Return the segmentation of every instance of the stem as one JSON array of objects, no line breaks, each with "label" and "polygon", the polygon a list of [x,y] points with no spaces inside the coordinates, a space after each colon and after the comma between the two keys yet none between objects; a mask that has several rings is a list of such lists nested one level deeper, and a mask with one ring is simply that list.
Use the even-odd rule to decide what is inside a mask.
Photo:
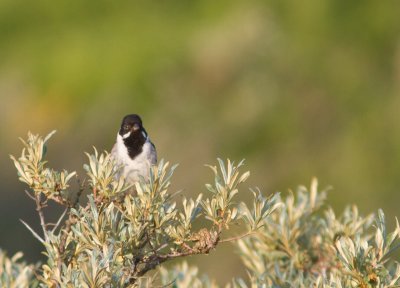
[{"label": "stem", "polygon": [[61,267],[64,256],[65,248],[66,241],[69,233],[71,231],[71,227],[76,221],[76,217],[71,214],[71,208],[77,208],[79,201],[81,195],[84,190],[84,183],[81,183],[79,177],[77,181],[78,181],[79,189],[76,198],[74,202],[71,206],[67,207],[65,211],[61,217],[60,220],[64,217],[65,214],[68,214],[68,219],[64,222],[65,228],[60,230],[61,235],[60,242],[58,250],[58,254],[57,264],[59,269],[61,270]]},{"label": "stem", "polygon": [[40,220],[40,224],[42,228],[45,240],[47,242],[48,239],[46,225],[44,215],[42,208],[43,208],[43,203],[41,199],[41,193],[39,193],[35,195],[36,209],[38,213]]}]

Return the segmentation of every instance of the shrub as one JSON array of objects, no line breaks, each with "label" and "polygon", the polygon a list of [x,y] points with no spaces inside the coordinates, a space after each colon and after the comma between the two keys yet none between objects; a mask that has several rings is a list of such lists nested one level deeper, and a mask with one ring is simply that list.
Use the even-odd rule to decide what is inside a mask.
[{"label": "shrub", "polygon": [[[295,196],[291,195],[282,200],[278,193],[266,199],[258,189],[251,190],[253,197],[251,209],[244,203],[235,203],[235,197],[241,184],[248,178],[250,172],[240,173],[244,161],[237,163],[218,159],[218,166],[210,166],[214,176],[213,184],[206,184],[207,196],[200,194],[196,199],[186,198],[178,206],[175,200],[175,194],[168,192],[175,166],[163,161],[151,168],[149,179],[143,179],[132,187],[122,178],[116,177],[119,169],[108,152],[87,154],[89,163],[83,167],[87,170],[88,185],[81,184],[77,192],[71,192],[70,181],[77,177],[75,172],[58,171],[48,168],[45,159],[46,144],[53,132],[46,137],[29,134],[20,158],[11,157],[17,169],[20,180],[28,185],[31,190],[27,193],[35,203],[42,229],[40,234],[24,224],[43,245],[48,260],[39,267],[27,266],[17,260],[19,254],[10,259],[0,253],[0,271],[2,287],[24,287],[36,285],[33,281],[37,279],[39,287],[136,287],[162,285],[177,287],[217,287],[216,283],[204,276],[199,277],[197,268],[189,266],[184,262],[168,270],[162,264],[173,259],[209,253],[223,242],[236,242],[238,251],[249,274],[249,280],[235,279],[227,286],[236,287],[397,287],[399,283],[400,266],[390,259],[398,244],[400,230],[398,222],[393,233],[387,233],[383,211],[379,211],[377,216],[360,217],[356,206],[346,209],[342,216],[336,217],[332,209],[324,207],[325,192],[317,193],[317,181],[313,180],[310,191],[303,187],[299,188]],[[58,203],[64,210],[56,224],[47,223],[45,213],[45,207],[50,200]],[[246,230],[238,236],[225,236],[230,226],[239,224]],[[83,190],[89,190],[87,201],[80,201]],[[199,229],[193,229],[194,220],[204,226]]]},{"label": "shrub", "polygon": [[28,265],[20,260],[23,256],[21,252],[16,253],[13,257],[9,258],[4,251],[0,249],[0,281],[1,287],[13,288],[22,287],[33,287],[37,285],[37,283],[34,279],[34,273],[35,267],[32,265]]},{"label": "shrub", "polygon": [[[377,215],[372,215],[361,217],[356,206],[347,207],[341,216],[337,217],[331,208],[324,206],[326,192],[317,193],[317,182],[315,178],[312,182],[310,191],[301,186],[297,189],[296,198],[293,194],[284,199],[277,199],[282,205],[278,212],[263,220],[263,226],[249,237],[239,240],[237,244],[238,251],[244,264],[248,270],[249,279],[246,283],[243,279],[234,279],[229,287],[319,287],[323,288],[356,287],[400,287],[400,265],[392,259],[393,253],[399,246],[400,228],[396,218],[396,228],[392,233],[387,232],[384,214],[380,209]],[[197,270],[184,264],[176,266],[171,272],[161,268],[161,274],[164,285],[174,280],[177,287],[218,287],[206,277],[198,277]]]}]

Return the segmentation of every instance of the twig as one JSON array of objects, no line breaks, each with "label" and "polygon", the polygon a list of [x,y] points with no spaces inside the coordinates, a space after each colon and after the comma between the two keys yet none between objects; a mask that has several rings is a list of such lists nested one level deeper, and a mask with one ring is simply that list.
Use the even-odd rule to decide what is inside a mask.
[{"label": "twig", "polygon": [[184,242],[183,241],[182,245],[185,249],[189,251],[193,251],[192,247],[191,247],[187,244]]},{"label": "twig", "polygon": [[30,192],[26,190],[24,191],[28,197],[35,201],[36,201],[36,198],[32,195],[30,194],[32,193],[28,193]]},{"label": "twig", "polygon": [[48,239],[47,233],[46,224],[43,211],[42,208],[43,208],[43,204],[41,200],[41,193],[39,193],[35,195],[36,199],[35,197],[36,205],[36,209],[38,213],[40,220],[40,224],[42,228],[45,240],[47,241]]},{"label": "twig", "polygon": [[155,251],[158,252],[164,248],[168,246],[168,244],[166,243],[162,245]]},{"label": "twig", "polygon": [[49,196],[49,200],[50,199],[59,204],[63,206],[70,207],[71,205],[68,201],[64,199],[59,195],[52,195],[54,196]]},{"label": "twig", "polygon": [[160,286],[155,286],[155,288],[164,288],[168,287],[172,285],[176,282],[177,278],[174,279],[168,283],[164,285]]},{"label": "twig", "polygon": [[253,234],[257,232],[255,231],[248,231],[247,233],[240,235],[229,238],[224,239],[220,240],[219,239],[219,243],[231,242],[236,241]]},{"label": "twig", "polygon": [[59,226],[62,220],[66,214],[68,210],[68,208],[66,208],[55,225],[52,230],[52,233],[56,232],[55,231]]},{"label": "twig", "polygon": [[33,235],[36,239],[38,239],[43,245],[45,241],[25,222],[21,219],[20,220],[27,228]]}]

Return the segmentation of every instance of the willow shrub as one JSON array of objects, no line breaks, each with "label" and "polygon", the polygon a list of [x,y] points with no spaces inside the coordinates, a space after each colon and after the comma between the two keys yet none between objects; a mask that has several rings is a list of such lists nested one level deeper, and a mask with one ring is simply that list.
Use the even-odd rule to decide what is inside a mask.
[{"label": "willow shrub", "polygon": [[[303,187],[299,188],[296,194],[282,199],[279,194],[264,198],[260,190],[252,190],[252,204],[237,203],[235,196],[251,173],[240,171],[244,161],[237,163],[218,159],[218,166],[210,166],[214,176],[213,184],[206,184],[207,195],[201,194],[195,199],[183,197],[182,203],[176,204],[176,193],[168,192],[175,166],[163,161],[151,168],[150,177],[132,185],[117,177],[119,169],[108,152],[88,154],[88,164],[84,165],[88,180],[80,182],[78,191],[71,191],[70,182],[78,177],[75,172],[57,171],[47,167],[45,159],[46,144],[53,132],[46,137],[28,134],[28,140],[22,140],[24,147],[20,157],[11,157],[18,172],[19,179],[28,185],[27,195],[34,201],[42,231],[35,231],[23,222],[37,240],[43,244],[47,261],[39,266],[27,265],[19,260],[20,253],[10,259],[0,250],[0,275],[1,287],[146,287],[159,286],[184,287],[217,287],[214,281],[199,275],[197,267],[190,267],[184,262],[167,270],[162,264],[176,258],[183,258],[198,254],[207,254],[225,242],[235,242],[244,265],[248,271],[249,279],[234,279],[226,286],[235,287],[398,287],[400,275],[400,266],[391,259],[399,241],[400,229],[397,220],[395,231],[388,233],[383,212],[365,217],[360,216],[355,206],[346,209],[338,218],[331,209],[324,206],[325,192],[318,193],[316,179],[312,182],[310,191]],[[56,224],[46,221],[46,207],[49,201],[57,202],[63,210]],[[244,231],[236,236],[226,236],[231,225],[240,225]],[[203,228],[193,228],[194,221],[198,221]],[[88,190],[87,202],[82,195],[84,190]]]}]

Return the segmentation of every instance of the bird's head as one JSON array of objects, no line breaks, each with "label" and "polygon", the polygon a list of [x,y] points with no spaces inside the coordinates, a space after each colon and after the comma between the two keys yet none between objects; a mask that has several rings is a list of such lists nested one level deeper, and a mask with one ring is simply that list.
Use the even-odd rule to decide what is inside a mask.
[{"label": "bird's head", "polygon": [[147,133],[145,131],[143,127],[141,117],[136,114],[132,114],[125,116],[122,121],[119,133],[123,139],[126,139],[131,137],[140,136],[147,137]]}]

